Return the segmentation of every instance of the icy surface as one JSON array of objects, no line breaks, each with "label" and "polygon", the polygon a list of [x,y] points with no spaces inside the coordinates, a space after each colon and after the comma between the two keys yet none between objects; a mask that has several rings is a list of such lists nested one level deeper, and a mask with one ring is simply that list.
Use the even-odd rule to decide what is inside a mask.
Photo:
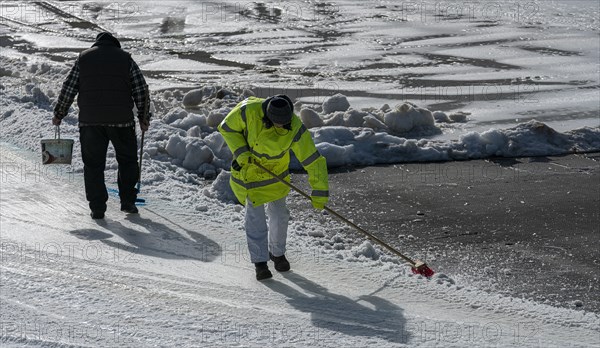
[{"label": "icy surface", "polygon": [[[522,347],[590,347],[597,343],[599,318],[596,314],[572,309],[562,309],[482,291],[453,279],[451,275],[438,274],[429,280],[411,274],[410,269],[369,242],[363,242],[347,249],[342,246],[354,242],[342,232],[331,239],[332,248],[321,248],[318,243],[333,227],[331,219],[315,221],[300,218],[291,224],[288,255],[294,270],[286,274],[275,273],[273,281],[256,282],[248,258],[242,226],[243,214],[241,206],[222,204],[218,197],[197,193],[194,201],[170,201],[154,196],[145,196],[151,203],[137,216],[127,216],[118,210],[118,199],[110,199],[106,220],[97,222],[89,219],[80,177],[57,167],[36,174],[37,155],[3,144],[0,148],[2,166],[1,236],[2,254],[2,344],[9,346],[56,347],[68,345],[101,347],[112,346],[171,346],[186,347],[209,346],[364,347],[370,346],[413,347],[517,346]],[[179,191],[175,179],[165,179],[175,191]],[[215,181],[217,192],[226,178]]]}]

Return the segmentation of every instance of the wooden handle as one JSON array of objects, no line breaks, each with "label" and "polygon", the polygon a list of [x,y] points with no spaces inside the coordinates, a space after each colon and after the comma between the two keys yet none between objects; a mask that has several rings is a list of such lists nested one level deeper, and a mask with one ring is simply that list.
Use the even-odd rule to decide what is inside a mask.
[{"label": "wooden handle", "polygon": [[[324,210],[333,215],[355,229],[364,234],[385,248],[401,258],[415,267],[416,262],[401,253],[400,252],[383,241],[360,227],[344,217],[329,207],[325,206]],[[312,199],[309,195],[298,188],[272,172],[257,162],[252,162],[264,171],[268,173],[278,180],[297,192],[310,200]]]}]

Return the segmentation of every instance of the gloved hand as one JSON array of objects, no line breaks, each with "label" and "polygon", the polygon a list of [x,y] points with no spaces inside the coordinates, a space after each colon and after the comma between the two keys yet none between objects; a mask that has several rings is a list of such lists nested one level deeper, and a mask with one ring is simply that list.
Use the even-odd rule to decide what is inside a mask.
[{"label": "gloved hand", "polygon": [[140,129],[145,132],[149,129],[150,121],[146,119],[138,118]]},{"label": "gloved hand", "polygon": [[328,197],[318,196],[311,196],[311,202],[314,208],[317,209],[322,210],[327,203],[328,201]]},{"label": "gloved hand", "polygon": [[245,166],[251,163],[252,163],[252,156],[250,152],[248,151],[249,152],[245,152],[240,155],[235,159],[233,161],[231,166],[233,170],[239,171]]},{"label": "gloved hand", "polygon": [[61,119],[55,116],[52,119],[52,124],[56,126],[60,125],[62,121]]},{"label": "gloved hand", "polygon": [[252,155],[250,151],[246,151],[238,156],[235,160],[239,165],[243,167],[244,166],[248,164],[252,163]]}]

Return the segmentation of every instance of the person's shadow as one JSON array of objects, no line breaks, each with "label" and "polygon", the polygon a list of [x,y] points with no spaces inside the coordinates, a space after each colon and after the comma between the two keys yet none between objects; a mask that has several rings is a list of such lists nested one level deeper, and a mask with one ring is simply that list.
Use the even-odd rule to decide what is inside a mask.
[{"label": "person's shadow", "polygon": [[[402,314],[403,310],[398,306],[383,298],[371,295],[363,295],[356,301],[349,298],[332,292],[318,284],[298,274],[291,272],[281,273],[285,278],[301,288],[304,292],[298,290],[293,287],[277,281],[270,281],[263,283],[269,288],[287,297],[287,302],[299,311],[311,314],[311,321],[315,327],[338,332],[351,336],[370,337],[376,337],[387,341],[391,343],[406,344],[410,338],[406,326],[406,321]],[[317,333],[320,340],[324,336]]]},{"label": "person's shadow", "polygon": [[[177,231],[166,225],[138,215],[128,215],[125,220],[143,228],[139,230],[129,227],[118,221],[110,220],[97,220],[96,223],[112,234],[93,228],[73,230],[70,233],[78,238],[90,241],[97,240],[118,251],[128,252],[134,255],[143,255],[171,259],[190,259],[203,262],[210,262],[219,256],[222,250],[219,244],[199,233],[188,230],[172,222],[181,232]],[[121,237],[127,244],[111,239],[114,235]],[[186,232],[189,238],[182,233]]]}]

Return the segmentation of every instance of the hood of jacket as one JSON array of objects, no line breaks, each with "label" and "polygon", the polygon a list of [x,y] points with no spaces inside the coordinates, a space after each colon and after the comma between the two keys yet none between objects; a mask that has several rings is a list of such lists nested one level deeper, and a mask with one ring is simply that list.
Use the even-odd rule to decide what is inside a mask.
[{"label": "hood of jacket", "polygon": [[112,35],[111,33],[107,32],[100,32],[96,37],[95,42],[92,46],[92,47],[99,46],[110,45],[115,46],[119,48],[121,48],[121,46],[119,40]]}]

